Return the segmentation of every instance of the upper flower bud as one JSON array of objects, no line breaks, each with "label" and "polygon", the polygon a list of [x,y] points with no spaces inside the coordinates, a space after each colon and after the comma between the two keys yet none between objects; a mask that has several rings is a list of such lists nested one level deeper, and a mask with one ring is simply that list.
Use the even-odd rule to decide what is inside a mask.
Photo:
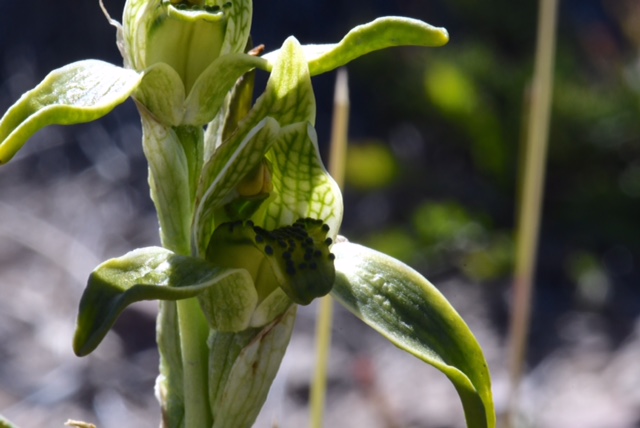
[{"label": "upper flower bud", "polygon": [[127,0],[124,11],[122,34],[122,50],[126,66],[138,71],[142,71],[155,64],[162,63],[169,65],[178,73],[184,85],[185,93],[188,93],[199,76],[216,58],[223,54],[242,51],[248,38],[251,16],[251,0]]}]

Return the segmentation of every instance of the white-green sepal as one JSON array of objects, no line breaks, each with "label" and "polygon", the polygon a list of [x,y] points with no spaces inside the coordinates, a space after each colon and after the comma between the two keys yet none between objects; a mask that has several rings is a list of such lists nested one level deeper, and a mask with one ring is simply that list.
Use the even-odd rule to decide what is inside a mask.
[{"label": "white-green sepal", "polygon": [[280,130],[279,124],[272,118],[268,117],[259,122],[241,141],[231,141],[227,144],[222,144],[203,168],[200,185],[197,196],[198,207],[194,217],[193,230],[197,254],[203,254],[207,247],[209,239],[215,228],[214,219],[216,212],[225,203],[230,201],[234,195],[233,191],[243,178],[258,166],[267,151],[278,137]]},{"label": "white-green sepal", "polygon": [[96,60],[86,60],[70,64],[53,71],[37,86],[23,95],[5,114],[0,121],[0,164],[7,163],[38,130],[50,125],[67,125],[90,122],[107,114],[118,105],[125,101],[138,86],[141,77],[139,73]]},{"label": "white-green sepal", "polygon": [[278,287],[263,300],[259,303],[251,317],[250,326],[254,328],[261,327],[271,322],[286,311],[288,307],[292,305],[292,301],[283,290],[282,288]]},{"label": "white-green sepal", "polygon": [[[445,45],[450,40],[446,29],[432,26],[419,20],[402,17],[384,17],[353,28],[338,44],[306,45],[302,47],[308,62],[309,69],[312,76],[325,73],[345,65],[355,59],[374,51],[397,46],[410,46],[437,47]],[[267,54],[263,57],[271,62],[279,55],[279,50]]]}]

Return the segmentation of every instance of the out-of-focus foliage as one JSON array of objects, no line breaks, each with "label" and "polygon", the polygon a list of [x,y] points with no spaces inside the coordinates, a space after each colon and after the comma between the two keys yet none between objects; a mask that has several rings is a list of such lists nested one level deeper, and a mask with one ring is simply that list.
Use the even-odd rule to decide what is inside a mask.
[{"label": "out-of-focus foliage", "polygon": [[[370,244],[432,273],[458,272],[480,281],[501,279],[508,283],[513,253],[522,136],[526,118],[536,30],[537,2],[518,3],[518,8],[503,0],[492,1],[490,6],[465,0],[454,0],[431,7],[410,2],[416,10],[426,14],[436,10],[449,27],[453,39],[446,49],[425,53],[407,50],[390,53],[394,60],[373,57],[351,66],[354,97],[359,94],[359,80],[371,80],[381,93],[368,94],[366,104],[353,100],[354,138],[386,132],[387,142],[398,161],[398,177],[373,195],[362,193],[353,185],[347,194],[357,199],[361,207],[344,223]],[[582,305],[586,298],[595,309],[604,309],[627,297],[640,277],[640,236],[636,230],[640,215],[640,85],[640,7],[632,0],[612,2],[594,0],[561,2],[549,154],[538,269],[541,288],[553,287],[571,290],[574,305]],[[357,121],[358,108],[372,109],[382,104],[387,106],[379,121],[363,125]],[[640,304],[627,304],[621,318],[632,319],[640,310]],[[576,260],[588,253],[595,267],[578,269]],[[375,168],[369,169],[372,178],[377,175]],[[379,212],[370,209],[378,203]]]},{"label": "out-of-focus foliage", "polygon": [[366,142],[358,144],[351,144],[348,148],[349,167],[346,171],[346,181],[355,188],[363,191],[372,190],[383,188],[391,184],[397,176],[398,165],[397,160],[387,145],[376,142]]}]

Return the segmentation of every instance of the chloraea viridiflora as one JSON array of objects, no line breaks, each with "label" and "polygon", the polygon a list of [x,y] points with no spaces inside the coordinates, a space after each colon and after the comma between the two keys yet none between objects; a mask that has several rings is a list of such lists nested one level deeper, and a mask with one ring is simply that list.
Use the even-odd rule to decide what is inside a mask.
[{"label": "chloraea viridiflora", "polygon": [[[23,95],[0,120],[0,164],[8,162],[35,132],[48,125],[82,123],[100,118],[131,96],[140,110],[151,193],[158,215],[162,247],[141,248],[101,264],[91,274],[80,304],[73,350],[83,356],[95,349],[126,305],[142,300],[161,300],[157,337],[161,360],[156,392],[162,407],[164,427],[250,427],[257,417],[288,344],[297,307],[330,292],[342,304],[396,345],[444,372],[459,392],[469,427],[494,427],[495,420],[488,369],[480,348],[469,329],[445,298],[423,277],[395,259],[338,238],[343,209],[341,193],[320,160],[314,126],[316,109],[311,77],[335,69],[371,51],[399,45],[440,46],[449,40],[446,31],[410,18],[386,17],[352,29],[338,44],[301,46],[292,36],[277,50],[263,55],[249,46],[253,2],[249,0],[220,1],[126,0],[122,25],[108,18],[117,29],[117,42],[124,59],[124,68],[94,60],[79,61],[50,73],[37,87]],[[268,84],[253,103],[253,74],[257,69],[269,73]]]}]

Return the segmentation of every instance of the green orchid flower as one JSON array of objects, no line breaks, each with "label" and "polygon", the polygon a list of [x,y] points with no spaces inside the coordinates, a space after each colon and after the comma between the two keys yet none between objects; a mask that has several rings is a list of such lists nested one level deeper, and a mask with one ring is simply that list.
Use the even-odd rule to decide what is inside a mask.
[{"label": "green orchid flower", "polygon": [[[161,360],[156,392],[163,410],[163,427],[251,427],[261,409],[289,342],[297,307],[329,293],[356,315],[396,345],[442,371],[451,380],[460,395],[469,427],[495,427],[489,372],[482,351],[466,324],[434,286],[411,268],[387,256],[352,243],[338,235],[343,211],[341,192],[322,164],[314,127],[316,108],[311,77],[337,68],[368,52],[399,45],[440,46],[449,40],[446,31],[413,19],[389,17],[354,28],[338,44],[301,46],[293,36],[279,49],[262,56],[247,52],[252,9],[251,0],[221,1],[127,0],[122,27],[114,21],[125,68],[93,60],[81,61],[51,72],[37,87],[23,95],[0,121],[0,164],[8,162],[34,133],[48,125],[81,123],[98,119],[131,96],[136,101],[142,122],[144,151],[148,161],[151,195],[158,213],[162,246],[138,249],[100,265],[91,274],[81,301],[73,347],[78,356],[86,355],[97,347],[122,311],[132,303],[143,300],[161,300],[157,337]],[[264,93],[252,104],[254,70],[271,73]]]}]

